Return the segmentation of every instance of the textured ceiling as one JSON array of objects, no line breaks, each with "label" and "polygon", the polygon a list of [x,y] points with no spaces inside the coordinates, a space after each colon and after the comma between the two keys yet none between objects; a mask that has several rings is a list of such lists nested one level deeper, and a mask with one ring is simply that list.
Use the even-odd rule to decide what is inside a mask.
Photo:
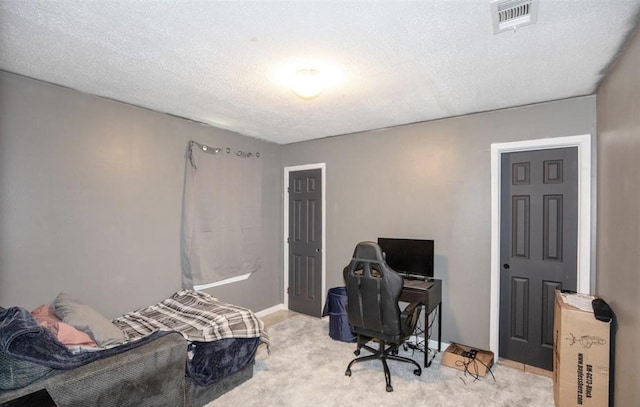
[{"label": "textured ceiling", "polygon": [[[208,1],[67,1],[0,0],[0,69],[72,88],[77,90],[192,119],[250,136],[283,144],[595,93],[598,85],[637,23],[640,0],[540,0],[537,23],[496,35],[492,32],[489,0],[377,1],[218,2]],[[319,97],[310,101],[299,100],[288,87],[287,79],[296,69],[311,65],[334,78]]]}]

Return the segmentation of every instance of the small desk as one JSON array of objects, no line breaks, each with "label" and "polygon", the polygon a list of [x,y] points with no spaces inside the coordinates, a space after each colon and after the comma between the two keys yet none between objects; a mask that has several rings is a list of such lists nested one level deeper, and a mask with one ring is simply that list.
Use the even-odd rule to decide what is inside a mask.
[{"label": "small desk", "polygon": [[428,356],[429,326],[429,315],[438,307],[438,347],[437,352],[441,351],[442,312],[442,281],[438,279],[428,278],[426,281],[405,279],[405,283],[400,295],[399,300],[405,302],[419,302],[425,307],[424,318],[424,340],[425,344],[424,353],[424,368],[429,367],[435,355],[429,360]]}]

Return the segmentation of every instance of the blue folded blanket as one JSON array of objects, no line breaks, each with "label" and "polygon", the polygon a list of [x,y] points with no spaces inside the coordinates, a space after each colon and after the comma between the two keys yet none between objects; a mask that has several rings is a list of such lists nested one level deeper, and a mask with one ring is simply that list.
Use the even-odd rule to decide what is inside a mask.
[{"label": "blue folded blanket", "polygon": [[0,351],[18,359],[35,363],[55,369],[72,369],[93,361],[118,354],[145,344],[157,338],[165,335],[170,332],[156,332],[139,340],[123,344],[113,348],[89,352],[73,353],[48,330],[40,325],[26,309],[19,307],[11,307],[6,309],[0,308]]}]

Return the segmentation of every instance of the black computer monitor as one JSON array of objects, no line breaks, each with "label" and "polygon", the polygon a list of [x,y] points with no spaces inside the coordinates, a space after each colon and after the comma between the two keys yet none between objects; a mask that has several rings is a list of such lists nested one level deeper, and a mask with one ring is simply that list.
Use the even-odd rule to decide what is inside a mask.
[{"label": "black computer monitor", "polygon": [[385,254],[385,261],[393,270],[401,274],[411,277],[434,278],[434,240],[397,238],[382,238],[378,238],[378,243]]}]

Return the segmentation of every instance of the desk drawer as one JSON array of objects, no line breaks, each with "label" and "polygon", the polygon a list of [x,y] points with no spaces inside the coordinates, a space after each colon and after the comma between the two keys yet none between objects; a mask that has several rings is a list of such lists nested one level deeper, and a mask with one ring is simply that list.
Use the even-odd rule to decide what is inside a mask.
[{"label": "desk drawer", "polygon": [[405,286],[402,290],[398,301],[409,302],[419,302],[426,307],[427,313],[431,313],[438,305],[441,301],[442,297],[442,280],[434,279],[430,281],[434,284],[428,285],[429,289],[424,289]]},{"label": "desk drawer", "polygon": [[426,294],[424,290],[420,290],[404,287],[399,298],[400,301],[407,302],[419,302],[423,304],[425,303],[425,294]]}]

